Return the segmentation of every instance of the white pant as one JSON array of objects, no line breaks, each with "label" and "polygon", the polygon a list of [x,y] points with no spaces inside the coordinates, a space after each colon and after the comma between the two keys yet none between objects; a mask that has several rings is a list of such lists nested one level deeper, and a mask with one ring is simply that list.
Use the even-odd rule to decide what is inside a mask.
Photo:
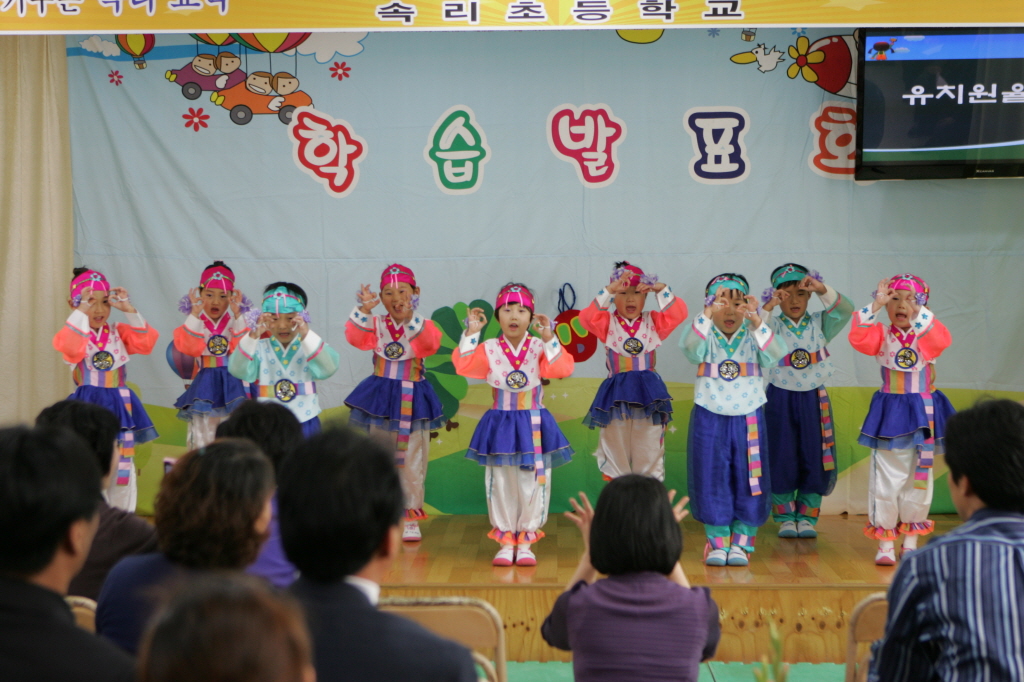
[{"label": "white pant", "polygon": [[886,530],[895,529],[899,523],[919,523],[927,520],[933,494],[933,468],[928,468],[927,489],[914,488],[914,475],[918,458],[917,449],[900,449],[896,450],[872,450],[869,478],[868,512],[871,525]]},{"label": "white pant", "polygon": [[137,505],[137,471],[133,460],[127,485],[117,486],[117,472],[116,470],[117,462],[114,463],[114,469],[111,473],[110,481],[104,495],[109,505],[121,509],[125,511],[134,513]]},{"label": "white pant", "polygon": [[[430,440],[430,431],[426,429],[410,431],[408,447],[405,453],[405,465],[398,468],[407,511],[422,511],[425,495],[425,480],[429,458]],[[371,425],[369,433],[373,437],[389,444],[393,450],[397,449],[398,432],[387,430]],[[407,518],[412,520],[423,516],[415,514],[411,515],[407,514]]]},{"label": "white pant", "polygon": [[190,414],[186,444],[189,451],[207,446],[215,440],[216,436],[216,430],[219,424],[226,420],[228,416],[216,416],[201,414]]},{"label": "white pant", "polygon": [[599,444],[595,452],[600,472],[611,479],[632,473],[654,477],[663,482],[665,476],[664,453],[664,426],[654,424],[648,421],[612,419],[608,426],[600,428]]},{"label": "white pant", "polygon": [[545,524],[547,519],[552,477],[550,465],[550,456],[545,454],[545,472],[547,481],[545,485],[538,485],[535,470],[523,470],[517,466],[485,466],[485,486],[489,517],[492,527],[504,533],[525,533],[536,532]]}]

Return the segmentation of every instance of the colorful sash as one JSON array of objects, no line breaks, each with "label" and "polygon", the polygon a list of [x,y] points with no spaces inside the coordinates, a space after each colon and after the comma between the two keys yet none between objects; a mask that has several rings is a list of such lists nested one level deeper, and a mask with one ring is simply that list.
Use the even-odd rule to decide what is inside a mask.
[{"label": "colorful sash", "polygon": [[543,409],[542,399],[543,395],[542,386],[538,386],[528,391],[515,392],[492,387],[492,394],[493,398],[492,409],[507,411]]},{"label": "colorful sash", "polygon": [[[117,469],[116,485],[121,486],[125,486],[129,484],[134,452],[134,432],[130,429],[122,429],[119,435],[119,439],[121,446],[121,451]],[[128,414],[132,416],[132,408],[131,391],[126,387],[121,386],[118,390]]]},{"label": "colorful sash", "polygon": [[227,355],[218,356],[208,355],[203,355],[196,358],[196,363],[199,368],[210,368],[223,367],[227,365],[228,358]]},{"label": "colorful sash", "polygon": [[807,351],[803,349],[797,349],[786,355],[777,365],[781,366],[793,367],[797,369],[802,369],[821,362],[828,358],[831,355],[825,346],[821,350],[814,352]]},{"label": "colorful sash", "polygon": [[534,456],[535,475],[538,485],[543,486],[546,484],[546,476],[543,456],[541,426],[541,413],[539,409],[530,410]]},{"label": "colorful sash", "polygon": [[73,379],[76,385],[80,386],[84,385],[102,388],[119,388],[126,386],[126,379],[125,366],[123,365],[113,370],[106,371],[86,369],[84,361],[75,366],[73,373]]},{"label": "colorful sash", "polygon": [[832,419],[830,399],[824,386],[819,386],[817,390],[820,408],[823,455],[823,467],[825,471],[831,471],[836,468],[834,456],[834,448],[835,444],[833,420]]},{"label": "colorful sash", "polygon": [[933,398],[930,393],[922,393],[921,396],[929,423],[929,437],[918,447],[918,460],[914,476],[914,489],[927,489],[928,477],[928,469],[932,468],[934,464],[935,439],[934,410]]},{"label": "colorful sash", "polygon": [[258,396],[261,398],[272,398],[285,402],[289,402],[298,396],[316,394],[316,382],[293,382],[287,379],[283,379],[271,385],[261,384],[258,387]]},{"label": "colorful sash", "polygon": [[762,475],[762,470],[760,452],[758,427],[757,412],[746,415],[747,437],[748,470],[750,487],[752,496],[757,496],[762,494],[762,492],[759,480]]},{"label": "colorful sash", "polygon": [[652,351],[635,356],[626,356],[618,354],[614,350],[608,349],[607,353],[606,366],[609,372],[609,377],[619,373],[633,371],[654,370],[656,362],[656,351]]},{"label": "colorful sash", "polygon": [[404,468],[405,460],[405,453],[408,449],[410,437],[412,420],[415,382],[423,380],[423,361],[418,358],[406,360],[389,360],[374,353],[374,375],[377,376],[401,381],[401,394],[399,428],[396,449],[396,465]]},{"label": "colorful sash", "polygon": [[[727,360],[720,363],[709,363],[705,362],[698,365],[697,372],[698,377],[722,378],[730,381],[738,377],[757,376],[761,376],[761,368],[759,364],[755,363],[738,363],[731,360]],[[720,366],[730,363],[735,367],[736,375],[729,378],[720,375]]]}]

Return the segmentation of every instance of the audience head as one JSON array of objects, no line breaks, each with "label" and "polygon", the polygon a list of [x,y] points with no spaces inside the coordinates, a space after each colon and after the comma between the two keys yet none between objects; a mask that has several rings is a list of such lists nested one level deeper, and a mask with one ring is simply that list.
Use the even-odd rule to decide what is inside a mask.
[{"label": "audience head", "polygon": [[225,573],[208,575],[188,583],[177,592],[151,622],[140,649],[139,670],[140,682],[296,682],[312,682],[315,678],[311,661],[311,646],[301,610],[292,599],[282,594],[275,594],[264,582],[249,576]]},{"label": "audience head", "polygon": [[48,428],[31,429],[21,426],[0,430],[0,574],[19,579],[30,579],[60,560],[69,581],[84,563],[98,522],[97,512],[101,497],[100,473],[89,447],[82,439],[67,430]]},{"label": "audience head", "polygon": [[160,549],[173,562],[195,569],[239,569],[253,563],[267,535],[270,519],[270,499],[274,486],[274,476],[271,462],[251,441],[240,439],[223,439],[183,455],[164,477],[155,504],[155,522]]},{"label": "audience head", "polygon": [[247,438],[256,444],[270,460],[275,470],[279,471],[283,461],[303,439],[302,426],[291,410],[277,403],[250,400],[244,402],[223,422],[216,429],[216,438]]},{"label": "audience head", "polygon": [[329,430],[302,443],[282,467],[278,483],[278,513],[283,546],[289,559],[305,577],[318,582],[334,582],[356,573],[389,548],[404,508],[404,499],[392,451],[366,436],[347,430]]},{"label": "audience head", "polygon": [[682,536],[664,485],[658,479],[631,474],[611,480],[600,493],[590,531],[590,559],[595,569],[607,575],[617,575],[645,571],[653,571],[667,575],[671,573],[682,552]]},{"label": "audience head", "polygon": [[105,478],[110,475],[117,448],[117,439],[120,433],[120,423],[117,417],[109,410],[98,405],[77,400],[63,400],[43,409],[36,419],[36,426],[46,428],[67,428],[84,440],[92,452],[99,467],[101,476]]},{"label": "audience head", "polygon": [[945,459],[950,471],[949,480],[953,500],[960,515],[966,519],[980,506],[990,507],[998,510],[1024,513],[1024,405],[1013,400],[986,400],[951,417],[946,424],[945,441]]}]

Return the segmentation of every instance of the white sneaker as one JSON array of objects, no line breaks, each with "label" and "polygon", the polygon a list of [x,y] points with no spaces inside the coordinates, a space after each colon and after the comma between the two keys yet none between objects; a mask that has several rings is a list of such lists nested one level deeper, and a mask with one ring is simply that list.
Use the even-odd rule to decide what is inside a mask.
[{"label": "white sneaker", "polygon": [[517,549],[515,562],[517,566],[537,566],[537,561],[535,555],[529,545],[520,545]]},{"label": "white sneaker", "polygon": [[884,549],[880,547],[876,553],[875,564],[879,566],[896,566],[896,561],[895,550],[891,547]]},{"label": "white sneaker", "polygon": [[708,552],[705,559],[705,565],[720,567],[726,565],[727,557],[727,553],[725,549],[717,548]]},{"label": "white sneaker", "polygon": [[404,523],[402,538],[403,542],[419,542],[422,538],[422,534],[418,522],[412,521]]},{"label": "white sneaker", "polygon": [[492,561],[492,565],[504,567],[513,566],[515,555],[515,546],[510,544],[503,544]]},{"label": "white sneaker", "polygon": [[746,551],[738,545],[732,545],[729,551],[727,561],[727,565],[732,566],[749,566],[749,559]]},{"label": "white sneaker", "polygon": [[794,538],[798,537],[797,524],[793,521],[785,521],[780,526],[778,534],[778,537],[783,538]]},{"label": "white sneaker", "polygon": [[815,526],[806,520],[800,520],[797,526],[797,536],[800,538],[817,538],[818,536]]}]

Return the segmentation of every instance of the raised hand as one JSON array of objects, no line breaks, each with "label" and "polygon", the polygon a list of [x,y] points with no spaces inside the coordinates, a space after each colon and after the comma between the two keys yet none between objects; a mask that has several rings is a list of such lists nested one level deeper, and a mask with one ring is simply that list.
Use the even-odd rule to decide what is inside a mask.
[{"label": "raised hand", "polygon": [[305,338],[309,331],[309,324],[301,317],[296,317],[294,320],[294,330],[296,331],[296,335],[300,340]]},{"label": "raised hand", "polygon": [[894,294],[894,292],[889,285],[889,279],[884,279],[879,281],[877,286],[872,304],[872,312],[876,312],[887,304]]},{"label": "raised hand", "polygon": [[582,490],[579,494],[580,501],[570,497],[570,504],[573,508],[575,512],[564,512],[565,517],[571,520],[579,529],[584,542],[585,553],[589,554],[590,536],[590,530],[594,515],[594,511],[590,502],[586,494]]},{"label": "raised hand", "polygon": [[240,307],[243,296],[242,292],[238,289],[234,289],[231,294],[229,300],[229,306],[233,317],[236,319],[240,317],[241,313]]},{"label": "raised hand", "polygon": [[762,309],[766,312],[770,312],[772,310],[778,305],[787,300],[790,296],[789,292],[783,289],[775,289],[770,300],[762,305]]},{"label": "raised hand", "polygon": [[[684,496],[673,507],[673,513],[678,524],[680,522],[689,515],[689,511],[685,509],[685,505],[689,503],[689,497]],[[676,490],[670,490],[668,494],[669,502],[671,505],[676,494]]]},{"label": "raised hand", "polygon": [[539,331],[544,342],[550,342],[554,337],[551,320],[548,316],[539,313],[534,315],[534,327]]},{"label": "raised hand", "polygon": [[827,290],[824,283],[808,275],[801,280],[798,286],[799,289],[806,290],[821,295],[825,294]]},{"label": "raised hand", "polygon": [[760,327],[762,323],[758,310],[758,301],[753,295],[748,295],[744,297],[744,302],[738,307],[744,315],[746,319],[750,321],[754,328]]},{"label": "raised hand", "polygon": [[616,294],[624,292],[629,286],[629,281],[632,277],[633,273],[626,271],[617,279],[605,287],[607,291],[612,294]]},{"label": "raised hand", "polygon": [[261,313],[255,326],[250,330],[249,337],[259,340],[263,334],[269,330],[275,316],[273,313]]},{"label": "raised hand", "polygon": [[90,310],[95,303],[94,290],[90,287],[85,287],[80,294],[80,302],[76,309],[88,315]]},{"label": "raised hand", "polygon": [[471,336],[478,333],[483,329],[487,322],[487,318],[482,308],[474,308],[469,311],[467,325],[466,336]]},{"label": "raised hand", "polygon": [[657,282],[653,285],[649,285],[641,282],[636,288],[637,293],[660,292],[668,285],[663,282]]},{"label": "raised hand", "polygon": [[124,287],[115,287],[110,290],[109,299],[111,307],[126,313],[137,313],[136,309],[131,303],[129,293]]},{"label": "raised hand", "polygon": [[191,315],[198,318],[202,312],[204,307],[201,293],[198,288],[191,288],[189,291],[189,299],[192,305]]},{"label": "raised hand", "polygon": [[371,290],[369,284],[365,284],[360,286],[360,290],[358,296],[361,302],[360,309],[363,313],[368,315],[371,314],[373,308],[379,303],[379,296]]}]

